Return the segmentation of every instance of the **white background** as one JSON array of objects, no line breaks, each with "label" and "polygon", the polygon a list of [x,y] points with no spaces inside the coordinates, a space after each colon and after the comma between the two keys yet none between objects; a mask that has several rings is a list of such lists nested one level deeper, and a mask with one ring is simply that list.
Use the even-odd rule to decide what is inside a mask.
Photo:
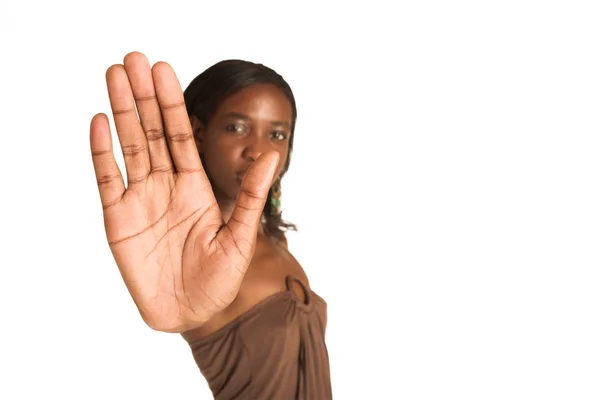
[{"label": "white background", "polygon": [[300,231],[289,235],[290,247],[307,271],[314,289],[329,302],[328,342],[335,399],[600,399],[600,14],[591,1],[459,1],[369,2],[332,4],[237,2],[27,2],[2,0],[0,7],[0,172],[1,229],[0,282],[0,399],[145,399],[212,398],[181,337],[154,332],[144,325],[125,288],[106,244],[99,200],[89,150],[89,121],[96,112],[110,113],[103,72],[130,51],[143,51],[153,63],[162,60],[171,63],[184,86],[205,68],[224,58],[240,58],[263,63],[283,74],[297,95],[299,119],[291,168],[283,187],[284,217],[298,224]]}]

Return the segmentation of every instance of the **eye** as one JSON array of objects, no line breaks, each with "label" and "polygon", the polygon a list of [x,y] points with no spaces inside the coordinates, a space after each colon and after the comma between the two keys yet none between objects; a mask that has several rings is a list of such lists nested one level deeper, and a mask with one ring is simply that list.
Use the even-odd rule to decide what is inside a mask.
[{"label": "eye", "polygon": [[246,128],[243,124],[235,123],[227,125],[225,129],[229,132],[240,134],[245,133],[247,129]]},{"label": "eye", "polygon": [[287,133],[283,131],[275,131],[271,133],[273,134],[272,135],[276,140],[281,141],[285,140],[287,137]]}]

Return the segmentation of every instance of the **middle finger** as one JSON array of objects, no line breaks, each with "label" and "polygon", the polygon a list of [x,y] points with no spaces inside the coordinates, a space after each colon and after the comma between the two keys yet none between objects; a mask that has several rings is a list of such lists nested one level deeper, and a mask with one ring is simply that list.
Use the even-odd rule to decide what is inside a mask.
[{"label": "middle finger", "polygon": [[137,52],[133,52],[126,55],[124,59],[124,65],[128,75],[139,114],[142,127],[147,139],[149,148],[151,168],[151,172],[173,172],[173,164],[165,135],[160,107],[157,100],[150,65],[148,60],[144,54]]}]

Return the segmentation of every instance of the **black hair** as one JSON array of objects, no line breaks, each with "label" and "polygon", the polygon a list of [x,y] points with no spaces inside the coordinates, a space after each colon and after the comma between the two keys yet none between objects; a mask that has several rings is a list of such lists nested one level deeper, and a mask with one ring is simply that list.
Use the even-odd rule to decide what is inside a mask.
[{"label": "black hair", "polygon": [[[272,69],[261,64],[240,60],[232,59],[218,62],[210,67],[193,79],[184,91],[184,98],[187,111],[189,116],[195,115],[204,126],[208,125],[222,102],[232,95],[252,85],[259,84],[273,84],[280,88],[290,102],[292,113],[291,127],[289,141],[289,150],[285,164],[279,178],[282,178],[289,168],[293,146],[293,141],[297,115],[296,102],[291,88],[282,76]],[[280,191],[280,179],[277,179],[275,184],[270,188],[262,215],[262,221],[266,234],[279,240],[284,239],[284,231],[289,230],[297,230],[296,226],[283,220],[279,209],[273,203],[273,199],[277,204]]]}]

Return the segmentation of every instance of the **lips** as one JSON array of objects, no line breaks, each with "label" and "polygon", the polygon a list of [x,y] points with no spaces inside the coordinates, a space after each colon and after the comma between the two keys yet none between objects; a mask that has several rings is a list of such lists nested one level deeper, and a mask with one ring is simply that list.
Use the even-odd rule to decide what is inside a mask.
[{"label": "lips", "polygon": [[243,172],[239,172],[236,174],[237,180],[241,182],[243,179],[243,178],[247,172],[248,171],[241,171]]}]

